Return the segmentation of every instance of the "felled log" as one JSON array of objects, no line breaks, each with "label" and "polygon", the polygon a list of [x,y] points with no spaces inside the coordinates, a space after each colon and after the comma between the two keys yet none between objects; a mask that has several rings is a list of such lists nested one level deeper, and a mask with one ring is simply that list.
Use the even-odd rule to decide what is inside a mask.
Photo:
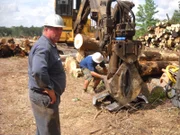
[{"label": "felled log", "polygon": [[167,46],[166,47],[170,48],[175,46],[175,44],[172,39],[168,39],[167,42]]},{"label": "felled log", "polygon": [[158,78],[148,78],[148,81],[143,84],[142,87],[141,93],[146,97],[149,103],[153,103],[159,99],[163,99],[166,98],[166,97],[163,87],[162,87]]},{"label": "felled log", "polygon": [[174,39],[174,43],[180,43],[180,37],[178,37]]},{"label": "felled log", "polygon": [[77,61],[72,57],[70,56],[71,57],[67,57],[65,61],[64,67],[67,72],[73,76],[77,78],[77,77],[82,76],[82,74],[81,70],[78,65]]},{"label": "felled log", "polygon": [[178,61],[179,57],[177,53],[170,51],[164,51],[166,50],[161,51],[160,49],[155,49],[151,48],[151,49],[146,50],[142,52],[142,53],[139,57],[139,61]]},{"label": "felled log", "polygon": [[84,60],[85,54],[85,52],[83,50],[79,50],[76,55],[76,58],[77,62],[81,63],[80,62],[83,58]]},{"label": "felled log", "polygon": [[75,37],[74,42],[74,47],[77,49],[87,51],[99,51],[99,42],[96,40],[85,35],[79,34],[78,33]]},{"label": "felled log", "polygon": [[22,43],[22,44],[21,48],[22,46],[26,52],[29,53],[32,47],[31,42],[30,41],[26,39],[26,41],[25,39]]},{"label": "felled log", "polygon": [[28,53],[24,50],[19,47],[19,45],[16,45],[16,46],[13,51],[14,56],[24,57],[28,55]]},{"label": "felled log", "polygon": [[6,39],[4,38],[3,37],[0,41],[0,45],[2,45],[6,43]]},{"label": "felled log", "polygon": [[[10,46],[11,45],[1,45],[0,48],[0,58],[4,58],[14,56],[18,56],[23,57],[28,55],[29,54],[18,46],[20,45],[16,45],[13,44]],[[12,46],[13,45],[13,48]]]},{"label": "felled log", "polygon": [[138,61],[138,70],[141,76],[155,75],[159,75],[162,74],[162,69],[168,66],[169,65],[174,63],[178,63],[178,60],[177,62],[167,61]]},{"label": "felled log", "polygon": [[1,45],[0,48],[0,58],[4,58],[13,56],[14,55],[13,52],[8,45]]}]

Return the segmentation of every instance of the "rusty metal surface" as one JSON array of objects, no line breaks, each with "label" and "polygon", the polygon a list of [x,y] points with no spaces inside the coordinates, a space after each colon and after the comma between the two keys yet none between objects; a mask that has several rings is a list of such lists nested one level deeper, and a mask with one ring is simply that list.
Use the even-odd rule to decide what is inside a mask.
[{"label": "rusty metal surface", "polygon": [[111,80],[109,80],[109,88],[108,86],[111,95],[122,105],[124,105],[130,102],[136,98],[139,94],[141,90],[141,87],[143,82],[134,64],[132,64],[122,63],[115,75],[113,76]]},{"label": "rusty metal surface", "polygon": [[141,52],[142,46],[141,42],[129,40],[125,40],[127,41],[119,41],[115,44],[114,49],[115,52],[117,56],[118,56],[124,61],[127,63],[135,63],[133,62],[137,61],[137,59],[139,55]]}]

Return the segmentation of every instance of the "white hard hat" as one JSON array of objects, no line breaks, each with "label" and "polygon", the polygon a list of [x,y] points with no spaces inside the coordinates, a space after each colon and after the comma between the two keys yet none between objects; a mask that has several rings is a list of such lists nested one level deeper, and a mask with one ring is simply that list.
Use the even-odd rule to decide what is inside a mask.
[{"label": "white hard hat", "polygon": [[97,52],[93,54],[92,57],[93,61],[97,63],[101,63],[103,60],[103,55],[101,53]]},{"label": "white hard hat", "polygon": [[45,26],[59,27],[65,27],[64,24],[64,22],[61,16],[56,14],[53,14],[51,15],[47,17],[46,17],[44,25]]}]

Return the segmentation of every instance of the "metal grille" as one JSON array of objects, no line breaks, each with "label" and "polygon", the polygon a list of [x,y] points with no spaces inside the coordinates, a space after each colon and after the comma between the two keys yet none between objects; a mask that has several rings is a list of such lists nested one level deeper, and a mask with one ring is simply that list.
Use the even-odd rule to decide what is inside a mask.
[{"label": "metal grille", "polygon": [[56,0],[56,14],[58,14],[62,16],[72,16],[73,12],[72,14],[73,8],[73,0]]}]

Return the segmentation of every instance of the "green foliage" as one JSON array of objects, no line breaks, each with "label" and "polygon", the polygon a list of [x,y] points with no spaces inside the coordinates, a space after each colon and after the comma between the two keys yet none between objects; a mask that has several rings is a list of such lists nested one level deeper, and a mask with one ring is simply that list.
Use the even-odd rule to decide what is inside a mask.
[{"label": "green foliage", "polygon": [[39,36],[43,33],[42,32],[43,27],[37,27],[31,26],[30,28],[28,27],[19,26],[19,27],[14,26],[10,28],[2,27],[0,27],[0,37],[4,37],[9,36],[14,37],[18,37],[31,36],[31,37],[35,36]]},{"label": "green foliage", "polygon": [[180,10],[178,11],[179,10],[175,10],[171,19],[170,22],[176,24],[176,23],[180,23]]},{"label": "green foliage", "polygon": [[157,9],[156,11],[157,5],[156,6],[153,0],[145,0],[145,4],[143,5],[139,5],[138,8],[138,12],[136,14],[136,21],[137,27],[138,29],[136,33],[136,37],[139,36],[144,35],[146,32],[148,27],[150,26],[154,26],[158,20],[153,17],[156,13],[158,13]]}]

